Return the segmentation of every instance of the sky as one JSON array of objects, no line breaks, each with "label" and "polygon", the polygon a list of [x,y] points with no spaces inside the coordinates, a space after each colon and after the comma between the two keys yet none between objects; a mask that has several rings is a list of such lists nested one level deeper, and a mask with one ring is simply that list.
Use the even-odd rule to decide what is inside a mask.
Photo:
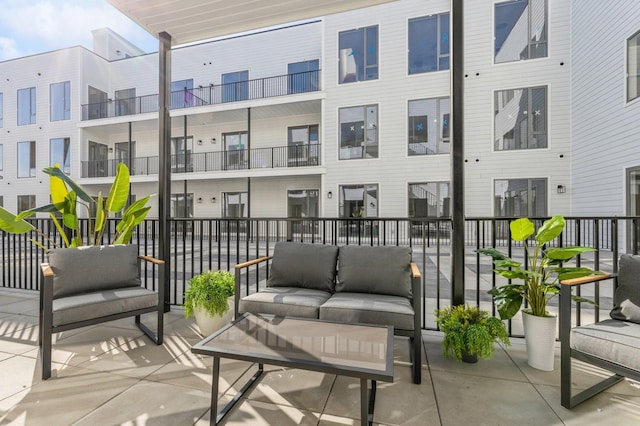
[{"label": "sky", "polygon": [[146,52],[157,52],[158,44],[156,39],[104,0],[0,0],[0,61],[46,52],[58,49],[81,45],[90,50],[93,48],[92,30],[108,27]]}]

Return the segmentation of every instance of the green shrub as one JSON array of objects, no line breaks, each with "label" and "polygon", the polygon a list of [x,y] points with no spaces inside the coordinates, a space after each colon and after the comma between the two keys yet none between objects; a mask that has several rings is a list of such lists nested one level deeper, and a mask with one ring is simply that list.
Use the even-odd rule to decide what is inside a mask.
[{"label": "green shrub", "polygon": [[228,297],[234,296],[235,288],[235,280],[232,274],[228,272],[218,271],[214,272],[208,271],[194,276],[189,280],[190,285],[186,291],[184,300],[185,314],[187,318],[193,316],[195,308],[200,308],[207,311],[212,316],[218,316],[227,312],[229,308],[227,302]]}]

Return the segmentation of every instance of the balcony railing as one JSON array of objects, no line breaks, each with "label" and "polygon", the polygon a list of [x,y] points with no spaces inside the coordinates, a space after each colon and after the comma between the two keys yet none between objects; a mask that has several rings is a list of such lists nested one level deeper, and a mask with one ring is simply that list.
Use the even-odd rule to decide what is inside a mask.
[{"label": "balcony railing", "polygon": [[[171,304],[181,305],[188,280],[195,274],[208,270],[232,270],[236,264],[261,256],[272,255],[276,241],[293,241],[317,244],[344,245],[400,245],[413,247],[413,260],[422,270],[423,300],[422,328],[436,328],[432,311],[451,303],[451,246],[450,242],[451,224],[450,219],[376,218],[343,219],[333,218],[259,218],[243,219],[204,218],[200,219],[170,219],[171,251],[167,259],[170,266],[170,291],[167,296]],[[516,261],[523,261],[524,251],[522,244],[513,242],[508,233],[510,218],[468,218],[465,229],[465,301],[496,312],[487,290],[507,281],[494,273],[490,258],[475,253],[476,248],[497,247]],[[566,217],[567,225],[562,235],[548,246],[585,245],[595,247],[598,251],[581,255],[575,263],[605,272],[617,272],[617,260],[626,234],[626,252],[639,253],[640,217]],[[38,290],[40,283],[39,263],[46,261],[43,251],[30,242],[31,237],[49,247],[52,239],[61,244],[50,219],[29,219],[44,235],[35,234],[10,235],[0,231],[0,287]],[[577,309],[586,316],[605,317],[613,306],[613,285],[609,282],[578,295],[596,301],[597,307],[583,302]],[[157,219],[148,219],[137,230],[131,242],[139,245],[141,254],[157,256],[159,247]],[[268,273],[265,265],[243,277],[242,293],[252,292],[263,285]],[[158,277],[151,268],[143,271],[144,286],[158,286]],[[103,243],[108,244],[115,233],[116,220],[109,219]],[[548,305],[551,312],[557,312],[557,298]],[[510,321],[509,330],[514,336],[522,332],[517,328],[512,330]],[[86,235],[87,220],[82,220],[81,227]]]},{"label": "balcony railing", "polygon": [[[238,150],[180,154],[171,156],[171,173],[213,172],[271,168],[279,168],[313,166],[320,165],[321,153],[319,144],[287,146]],[[117,169],[117,164],[123,160],[109,159],[104,160],[82,161],[81,178],[110,177],[115,176]],[[131,175],[153,175],[158,174],[159,156],[133,157],[129,168]]]},{"label": "balcony railing", "polygon": [[[187,89],[171,92],[169,109],[188,108],[216,104],[274,97],[302,93],[320,91],[320,70],[276,76],[225,84]],[[83,121],[89,120],[157,112],[159,108],[159,94],[155,94],[131,98],[106,101],[81,105]]]}]

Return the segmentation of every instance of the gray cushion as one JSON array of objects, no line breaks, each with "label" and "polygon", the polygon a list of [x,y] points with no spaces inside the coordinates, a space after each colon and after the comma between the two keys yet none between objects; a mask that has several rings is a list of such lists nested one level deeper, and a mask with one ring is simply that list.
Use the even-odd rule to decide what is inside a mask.
[{"label": "gray cushion", "polygon": [[411,285],[411,272],[410,268],[411,258],[411,247],[379,246],[341,246],[339,253],[336,292],[354,292],[400,296],[410,298],[412,294]]},{"label": "gray cushion", "polygon": [[572,348],[601,359],[607,360],[636,371],[640,371],[640,329],[640,325],[629,322],[608,319],[595,324],[584,326],[576,327],[571,330],[570,344]]},{"label": "gray cushion", "polygon": [[619,262],[618,285],[614,295],[614,307],[610,314],[612,318],[620,320],[629,321],[640,324],[640,256],[635,255],[623,254],[620,258]]},{"label": "gray cushion", "polygon": [[339,247],[331,245],[320,245],[285,242],[278,242],[275,246],[271,265],[270,276],[267,282],[267,287],[298,287],[333,292],[335,285],[336,265]]},{"label": "gray cushion", "polygon": [[102,291],[60,298],[53,301],[53,325],[55,326],[99,318],[110,315],[142,309],[154,307],[158,305],[159,296],[156,292],[140,287],[131,287],[119,289]]},{"label": "gray cushion", "polygon": [[368,294],[364,293],[348,293],[343,292],[333,294],[320,308],[320,320],[335,321],[343,323],[359,323],[385,325],[393,325],[396,329],[414,330],[414,312],[408,299],[397,296]]},{"label": "gray cushion", "polygon": [[268,287],[259,292],[245,297],[240,300],[239,307],[239,313],[250,312],[304,318],[312,318],[317,319],[319,314],[319,307],[330,297],[330,293],[319,290],[285,287]]},{"label": "gray cushion", "polygon": [[48,262],[54,274],[53,285],[53,295],[54,299],[62,297],[111,289],[129,287],[138,287],[142,284],[139,277],[138,256],[138,245],[116,245],[114,246],[89,246],[85,247],[53,249],[48,252]]}]

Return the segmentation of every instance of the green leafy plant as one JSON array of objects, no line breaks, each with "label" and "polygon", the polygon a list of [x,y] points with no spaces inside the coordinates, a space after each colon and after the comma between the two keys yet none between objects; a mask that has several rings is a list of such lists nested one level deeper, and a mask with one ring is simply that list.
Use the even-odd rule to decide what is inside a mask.
[{"label": "green leafy plant", "polygon": [[[101,245],[106,223],[109,214],[121,213],[122,217],[116,226],[116,234],[112,244],[128,244],[136,227],[143,221],[151,208],[146,205],[151,196],[145,197],[133,203],[125,209],[126,204],[129,197],[130,175],[126,164],[120,163],[117,167],[116,175],[106,200],[100,192],[95,199],[77,183],[61,171],[58,164],[43,170],[50,178],[50,193],[51,203],[40,207],[24,211],[16,215],[0,207],[0,229],[12,234],[22,234],[34,231],[47,241],[54,247],[58,247],[57,243],[24,219],[37,213],[48,213],[66,247],[76,247],[85,245]],[[86,237],[82,235],[79,223],[79,209],[85,209],[87,218],[92,207],[95,206],[96,217],[90,219]],[[46,250],[44,245],[32,237],[31,242]]]},{"label": "green leafy plant", "polygon": [[510,345],[508,332],[503,322],[498,318],[489,316],[488,311],[480,310],[477,306],[460,305],[452,307],[447,307],[435,311],[437,324],[444,333],[443,347],[445,357],[452,355],[456,357],[458,361],[462,360],[463,355],[476,355],[487,360],[492,356],[495,350],[494,342],[500,342],[506,345]]},{"label": "green leafy plant", "polygon": [[[585,267],[577,267],[563,266],[564,263],[583,253],[594,251],[591,247],[578,246],[546,248],[546,245],[561,234],[566,223],[563,216],[554,216],[543,223],[536,232],[534,223],[526,218],[520,218],[510,223],[511,238],[515,241],[522,242],[525,250],[526,263],[514,261],[505,254],[493,248],[479,249],[475,251],[481,254],[491,256],[495,266],[494,273],[511,280],[521,280],[519,284],[509,284],[493,288],[488,292],[493,296],[501,319],[510,319],[517,313],[525,300],[528,305],[527,313],[536,316],[552,316],[547,309],[548,302],[560,292],[559,281],[567,279],[584,277],[595,273],[592,269]],[[589,300],[573,296],[574,300],[581,302],[594,303]],[[535,234],[533,244],[529,244],[529,238]]]},{"label": "green leafy plant", "polygon": [[184,305],[185,309],[185,317],[189,318],[194,315],[194,311],[197,307],[208,312],[210,316],[218,316],[227,312],[229,308],[227,303],[227,299],[235,294],[235,281],[234,277],[231,273],[224,271],[209,271],[193,276],[190,280],[190,284],[185,293]]}]

